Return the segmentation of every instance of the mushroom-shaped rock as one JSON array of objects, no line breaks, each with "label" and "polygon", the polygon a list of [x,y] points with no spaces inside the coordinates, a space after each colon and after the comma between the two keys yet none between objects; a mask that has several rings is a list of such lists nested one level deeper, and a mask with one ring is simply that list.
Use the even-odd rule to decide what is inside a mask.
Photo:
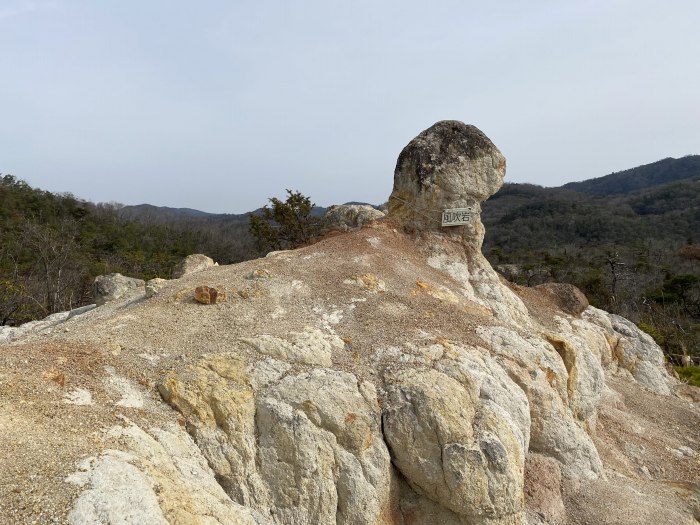
[{"label": "mushroom-shaped rock", "polygon": [[458,228],[467,229],[461,233],[469,235],[479,234],[483,237],[483,227],[480,222],[480,203],[496,192],[502,185],[506,167],[505,158],[487,136],[476,127],[457,121],[441,121],[419,134],[400,153],[395,170],[393,190],[389,200],[389,216],[409,230],[440,230],[442,226],[442,215],[444,210],[457,209],[468,209],[469,223]]}]

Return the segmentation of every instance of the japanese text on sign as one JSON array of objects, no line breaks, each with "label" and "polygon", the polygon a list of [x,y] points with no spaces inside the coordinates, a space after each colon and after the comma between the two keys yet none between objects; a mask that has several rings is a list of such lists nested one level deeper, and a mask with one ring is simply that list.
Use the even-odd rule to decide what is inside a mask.
[{"label": "japanese text on sign", "polygon": [[443,210],[442,215],[442,226],[456,226],[470,224],[473,213],[473,208],[458,208],[454,209]]}]

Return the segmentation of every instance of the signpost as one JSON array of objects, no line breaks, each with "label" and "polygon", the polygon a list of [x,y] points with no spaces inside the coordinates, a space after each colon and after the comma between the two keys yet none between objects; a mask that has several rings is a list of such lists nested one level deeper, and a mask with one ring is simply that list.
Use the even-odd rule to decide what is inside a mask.
[{"label": "signpost", "polygon": [[471,221],[474,213],[472,207],[468,207],[466,208],[447,209],[442,211],[442,226],[459,226],[469,224]]}]

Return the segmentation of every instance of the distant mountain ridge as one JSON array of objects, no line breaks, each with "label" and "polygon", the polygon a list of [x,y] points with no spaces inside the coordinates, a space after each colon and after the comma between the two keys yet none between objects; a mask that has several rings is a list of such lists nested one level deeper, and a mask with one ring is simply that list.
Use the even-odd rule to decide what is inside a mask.
[{"label": "distant mountain ridge", "polygon": [[687,179],[700,179],[700,155],[690,155],[677,159],[669,157],[655,162],[604,176],[577,182],[567,183],[560,187],[589,195],[600,196],[619,195]]},{"label": "distant mountain ridge", "polygon": [[147,204],[141,204],[137,205],[130,205],[122,207],[119,211],[119,215],[123,218],[133,220],[149,219],[158,222],[164,220],[192,219],[190,218],[201,219],[225,218],[234,219],[247,220],[247,214],[219,214],[207,212],[190,208],[177,208]]},{"label": "distant mountain ridge", "polygon": [[[533,184],[507,183],[494,195],[482,204],[482,218],[487,230],[484,246],[487,255],[493,248],[514,255],[555,250],[563,246],[580,246],[625,245],[646,239],[675,244],[700,241],[700,155],[691,155],[678,159],[670,158],[600,177],[556,187],[544,187]],[[244,260],[253,252],[254,240],[249,231],[249,215],[261,209],[239,214],[215,214],[187,208],[162,207],[144,204],[119,209],[120,217],[146,224],[161,225],[195,233],[197,238],[210,240],[210,254],[224,262]],[[312,215],[322,216],[328,208],[315,206]]]},{"label": "distant mountain ridge", "polygon": [[175,208],[164,206],[157,206],[149,204],[128,205],[120,209],[120,215],[125,218],[133,218],[134,216],[145,215],[150,213],[165,216],[205,217],[214,216],[218,214],[216,214],[190,208]]},{"label": "distant mountain ridge", "polygon": [[[553,190],[561,197],[561,190],[598,197],[605,196],[622,195],[685,180],[700,180],[700,155],[689,155],[678,159],[670,157],[648,164],[603,176],[576,182],[570,182],[558,187],[545,188],[538,185],[527,183],[506,183],[491,201],[507,196],[520,198],[515,200],[522,201],[541,196],[543,191]],[[212,213],[190,208],[177,208],[147,204],[123,206],[118,213],[123,218],[133,220],[146,220],[158,223],[174,220],[201,219],[207,222],[212,220],[216,222],[247,223],[249,213],[259,213],[260,208],[240,214]],[[313,216],[322,216],[328,207],[315,206],[312,212]],[[354,205],[368,204],[362,202],[352,201],[343,204]]]},{"label": "distant mountain ridge", "polygon": [[[149,204],[141,204],[139,205],[128,205],[123,207],[118,211],[121,218],[132,220],[149,220],[155,222],[166,222],[173,220],[201,219],[205,221],[248,222],[248,217],[250,213],[259,213],[261,208],[240,214],[223,214],[211,213],[189,208],[175,208],[164,206],[157,206]],[[311,216],[321,216],[325,214],[327,207],[313,206]],[[364,205],[368,203],[352,201],[343,204],[352,205]]]},{"label": "distant mountain ridge", "polygon": [[677,159],[669,158],[606,176],[549,188],[530,184],[506,183],[498,192],[482,205],[482,218],[487,231],[484,247],[485,253],[494,248],[519,253],[547,250],[557,246],[612,245],[625,245],[635,240],[664,238],[665,242],[697,241],[700,233],[700,154]]}]

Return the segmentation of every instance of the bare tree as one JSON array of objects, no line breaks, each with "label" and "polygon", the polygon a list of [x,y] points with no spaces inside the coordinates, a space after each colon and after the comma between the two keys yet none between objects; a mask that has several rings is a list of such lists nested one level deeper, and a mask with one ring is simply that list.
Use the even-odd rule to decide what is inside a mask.
[{"label": "bare tree", "polygon": [[84,273],[79,260],[76,256],[78,252],[76,239],[78,234],[77,224],[71,220],[64,220],[54,225],[50,225],[33,222],[26,223],[22,229],[22,240],[26,248],[32,251],[36,261],[37,269],[37,279],[40,284],[41,299],[34,297],[37,301],[43,305],[44,313],[49,314],[71,308],[80,297],[75,297],[75,290],[80,284]]}]

